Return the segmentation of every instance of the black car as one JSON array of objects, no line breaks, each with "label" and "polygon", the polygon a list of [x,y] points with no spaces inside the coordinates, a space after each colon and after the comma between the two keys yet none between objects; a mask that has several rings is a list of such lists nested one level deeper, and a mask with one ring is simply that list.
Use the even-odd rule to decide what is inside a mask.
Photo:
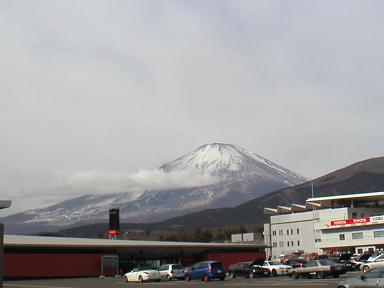
[{"label": "black car", "polygon": [[251,271],[250,264],[253,262],[240,262],[229,266],[229,268],[228,273],[230,278],[236,278],[237,276],[248,277],[249,277]]},{"label": "black car", "polygon": [[346,254],[341,254],[338,263],[345,264],[347,266],[347,270],[352,270],[354,269],[351,258],[353,255],[353,253],[344,253]]},{"label": "black car", "polygon": [[258,259],[254,261],[249,265],[251,271],[250,272],[249,277],[252,278],[264,276],[268,276],[270,275],[270,271],[266,268],[263,268],[262,266],[265,261],[265,259]]},{"label": "black car", "polygon": [[252,262],[241,262],[234,264],[230,266],[228,271],[231,278],[234,278],[240,276],[250,278],[260,277],[263,276],[267,276],[270,274],[269,271],[261,266],[265,259],[259,259]]}]

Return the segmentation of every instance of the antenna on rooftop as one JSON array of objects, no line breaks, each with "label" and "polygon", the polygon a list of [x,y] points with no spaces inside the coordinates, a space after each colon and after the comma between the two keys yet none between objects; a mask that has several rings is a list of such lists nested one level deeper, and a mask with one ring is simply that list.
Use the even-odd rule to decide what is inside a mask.
[{"label": "antenna on rooftop", "polygon": [[[313,179],[311,182],[311,194],[313,200],[314,197],[314,192]],[[313,212],[315,209],[315,205],[313,205]]]}]

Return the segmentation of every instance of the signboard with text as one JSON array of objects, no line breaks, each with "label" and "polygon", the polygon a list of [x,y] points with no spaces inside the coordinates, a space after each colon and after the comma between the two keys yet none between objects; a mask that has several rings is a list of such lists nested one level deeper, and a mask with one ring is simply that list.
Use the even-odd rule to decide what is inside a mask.
[{"label": "signboard with text", "polygon": [[337,220],[331,221],[331,226],[338,226],[354,224],[362,224],[369,223],[370,221],[370,217],[366,217],[362,218],[355,218],[349,219]]},{"label": "signboard with text", "polygon": [[365,217],[359,218],[343,219],[330,221],[329,227],[332,228],[348,226],[353,226],[378,224],[384,224],[384,214],[380,216]]}]

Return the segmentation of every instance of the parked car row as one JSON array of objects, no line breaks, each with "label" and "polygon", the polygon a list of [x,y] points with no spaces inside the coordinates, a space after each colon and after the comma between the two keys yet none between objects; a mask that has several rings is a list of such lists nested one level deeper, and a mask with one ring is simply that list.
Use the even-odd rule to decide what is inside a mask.
[{"label": "parked car row", "polygon": [[165,279],[169,281],[176,279],[190,281],[196,279],[200,279],[207,282],[213,279],[225,280],[226,273],[222,262],[214,261],[202,261],[204,262],[199,262],[190,267],[184,268],[178,264],[166,264],[161,266],[157,269],[155,269],[144,267],[139,267],[135,268],[131,271],[123,275],[123,280],[127,282],[138,282],[155,281],[159,282],[161,279]]},{"label": "parked car row", "polygon": [[[124,274],[123,279],[128,282],[160,281],[162,278],[170,281],[176,279],[189,281],[197,279],[205,281],[209,281],[213,279],[218,279],[223,281],[226,277],[226,272],[222,262],[216,261],[203,261],[197,263],[192,266],[184,268],[178,264],[166,264],[161,266],[157,269],[153,269],[145,267],[139,267],[135,268],[130,272]],[[266,276],[288,275],[292,268],[291,266],[280,263],[275,263],[271,261],[265,261],[265,259],[258,259],[252,262],[241,262],[230,266],[228,271],[229,277],[234,278],[240,276],[251,278]]]},{"label": "parked car row", "polygon": [[[188,281],[195,279],[207,281],[214,279],[224,280],[226,276],[222,262],[210,261],[203,261],[196,264],[183,270],[180,264],[170,264],[162,265],[158,270],[140,267],[134,268],[131,272],[124,274],[123,279],[128,282],[160,281],[162,279],[172,280],[173,279],[184,279]],[[321,279],[327,276],[337,277],[346,272],[346,265],[338,263],[328,259],[321,259],[307,262],[303,266],[289,269],[289,275],[296,279],[300,277],[312,278],[313,277]],[[384,268],[382,269],[371,269],[354,278],[350,278],[339,283],[337,288],[381,287],[384,287]],[[250,277],[272,276],[272,274],[261,259],[250,262],[241,262],[230,266],[229,273],[230,277],[236,278],[237,276]],[[272,266],[275,264],[268,263]]]},{"label": "parked car row", "polygon": [[332,277],[336,278],[343,274],[347,272],[347,266],[344,264],[337,263],[331,260],[327,259],[318,260],[310,261],[304,264],[303,267],[298,267],[291,270],[290,274],[294,279],[298,279],[300,277],[311,278],[315,278],[322,279],[328,276],[332,276]]}]

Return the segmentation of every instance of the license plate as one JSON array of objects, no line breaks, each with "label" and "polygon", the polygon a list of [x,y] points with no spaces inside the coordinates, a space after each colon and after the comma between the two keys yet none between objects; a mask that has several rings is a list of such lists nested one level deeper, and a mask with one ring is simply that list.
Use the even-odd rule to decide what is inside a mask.
[{"label": "license plate", "polygon": [[217,270],[218,273],[222,273],[222,270]]}]

